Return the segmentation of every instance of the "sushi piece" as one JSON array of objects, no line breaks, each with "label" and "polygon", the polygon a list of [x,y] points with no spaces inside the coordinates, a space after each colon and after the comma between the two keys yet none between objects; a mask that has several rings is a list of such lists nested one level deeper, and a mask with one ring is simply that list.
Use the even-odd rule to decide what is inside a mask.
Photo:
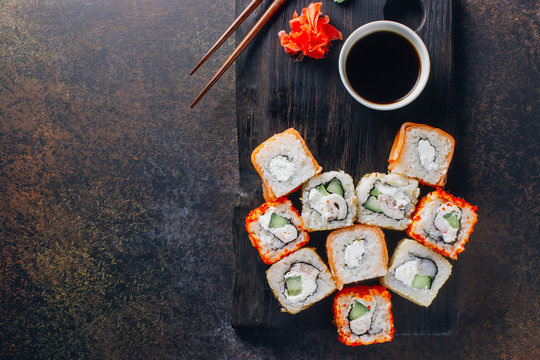
[{"label": "sushi piece", "polygon": [[307,244],[309,240],[309,233],[304,229],[302,220],[299,214],[290,201],[284,197],[272,202],[266,203],[251,212],[246,219],[246,229],[252,244],[258,251],[264,263],[268,264],[272,264]]},{"label": "sushi piece", "polygon": [[377,285],[370,286],[366,285],[358,285],[345,288],[337,293],[334,299],[333,309],[334,321],[338,330],[338,337],[341,342],[350,346],[367,345],[377,343],[389,342],[393,339],[394,329],[394,323],[391,308],[390,294],[383,286]]},{"label": "sushi piece", "polygon": [[302,218],[308,231],[326,230],[330,230],[352,225],[356,216],[356,196],[352,178],[347,174],[341,171],[331,171],[319,175],[312,178],[302,186]]},{"label": "sushi piece", "polygon": [[282,311],[295,314],[319,301],[335,291],[336,287],[331,274],[325,264],[312,248],[302,248],[272,265],[267,272],[267,280],[276,298],[280,303],[282,307]]},{"label": "sushi piece", "polygon": [[363,225],[355,225],[333,231],[327,236],[326,246],[329,265],[335,281],[338,290],[342,289],[344,284],[373,278],[383,276],[387,273],[388,259],[388,254],[384,234],[381,229],[375,226]]},{"label": "sushi piece", "polygon": [[409,239],[402,239],[398,244],[394,252],[390,261],[390,267],[386,276],[381,278],[381,283],[392,291],[419,305],[428,307],[436,296],[439,290],[443,285],[451,274],[452,266],[446,259],[437,253],[413,240]]},{"label": "sushi piece", "polygon": [[418,207],[407,233],[411,237],[439,253],[452,259],[456,260],[458,254],[464,251],[464,246],[473,230],[477,220],[477,207],[468,204],[465,200],[456,197],[438,188],[437,190],[430,193],[420,200]]},{"label": "sushi piece", "polygon": [[321,173],[322,169],[312,155],[305,142],[298,132],[293,127],[281,133],[276,134],[258,146],[253,152],[251,156],[251,160],[256,170],[262,179],[263,183],[263,194],[266,201],[270,201],[286,195],[297,189],[306,181],[315,175]]},{"label": "sushi piece", "polygon": [[395,139],[389,158],[389,164],[388,169],[393,173],[403,174],[417,179],[426,185],[443,187],[446,183],[447,173],[450,163],[452,159],[455,145],[455,141],[453,137],[447,133],[437,128],[426,125],[406,122],[401,127]]},{"label": "sushi piece", "polygon": [[357,222],[364,224],[376,225],[384,228],[399,230],[405,230],[411,222],[420,191],[418,187],[418,181],[403,175],[395,174],[372,173],[364,176],[360,181],[356,189],[358,201],[358,207]]}]

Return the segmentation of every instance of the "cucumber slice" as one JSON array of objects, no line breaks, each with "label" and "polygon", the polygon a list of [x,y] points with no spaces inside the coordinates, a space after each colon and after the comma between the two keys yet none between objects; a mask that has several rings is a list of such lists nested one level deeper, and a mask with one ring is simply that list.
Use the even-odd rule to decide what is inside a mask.
[{"label": "cucumber slice", "polygon": [[342,187],[341,183],[337,178],[333,178],[329,184],[328,183],[327,190],[330,193],[341,195],[339,196],[343,197],[344,195],[344,191]]},{"label": "cucumber slice", "polygon": [[363,205],[364,207],[368,208],[368,209],[378,213],[382,213],[383,212],[380,206],[376,197],[371,195]]},{"label": "cucumber slice", "polygon": [[349,314],[349,318],[351,321],[361,317],[362,316],[370,311],[370,310],[361,303],[357,301],[355,301],[355,303]]},{"label": "cucumber slice", "polygon": [[456,214],[457,213],[450,213],[443,215],[443,217],[449,224],[452,228],[457,229],[460,227],[459,220]]},{"label": "cucumber slice", "polygon": [[377,197],[382,194],[378,189],[374,186],[370,193],[370,195]]},{"label": "cucumber slice", "polygon": [[286,225],[290,224],[290,221],[286,218],[278,214],[274,213],[272,213],[271,218],[269,224],[269,228],[280,228]]},{"label": "cucumber slice", "polygon": [[323,186],[325,185],[320,184],[322,185],[318,185],[316,188],[323,196],[327,196],[331,194],[326,190],[327,189]]},{"label": "cucumber slice", "polygon": [[287,292],[289,296],[295,296],[300,295],[302,291],[302,287],[301,276],[293,276],[285,279],[286,280]]},{"label": "cucumber slice", "polygon": [[416,274],[413,280],[412,285],[414,288],[423,289],[431,289],[431,284],[432,280],[430,276]]}]

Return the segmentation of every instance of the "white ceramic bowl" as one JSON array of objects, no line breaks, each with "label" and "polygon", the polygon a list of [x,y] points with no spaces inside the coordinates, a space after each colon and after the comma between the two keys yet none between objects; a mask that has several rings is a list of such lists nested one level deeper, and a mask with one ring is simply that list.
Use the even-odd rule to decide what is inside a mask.
[{"label": "white ceramic bowl", "polygon": [[[406,26],[396,22],[383,20],[368,23],[355,30],[346,40],[341,50],[339,60],[339,71],[340,77],[346,89],[353,98],[362,104],[370,108],[378,110],[392,110],[400,108],[410,103],[418,97],[425,87],[429,77],[430,71],[430,59],[428,51],[425,45],[421,39],[413,30]],[[345,68],[347,56],[353,45],[360,39],[367,35],[379,31],[388,31],[400,35],[409,41],[415,48],[420,60],[420,75],[413,89],[403,98],[395,102],[387,104],[380,104],[369,101],[361,97],[354,91],[349,82],[346,75]]]}]

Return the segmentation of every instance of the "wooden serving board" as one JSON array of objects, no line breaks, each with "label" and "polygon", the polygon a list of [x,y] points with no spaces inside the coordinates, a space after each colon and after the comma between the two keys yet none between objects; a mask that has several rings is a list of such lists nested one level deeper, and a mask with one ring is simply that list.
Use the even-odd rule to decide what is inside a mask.
[{"label": "wooden serving board", "polygon": [[[457,187],[458,169],[456,162],[460,155],[458,125],[455,117],[452,33],[452,0],[350,0],[340,5],[327,0],[323,3],[322,12],[330,16],[331,23],[347,37],[358,27],[368,22],[382,19],[399,20],[417,31],[429,50],[431,58],[431,74],[426,88],[420,97],[411,104],[399,110],[386,112],[371,110],[357,103],[349,96],[340,80],[338,70],[338,58],[343,41],[336,41],[324,60],[305,59],[298,63],[280,48],[277,32],[283,29],[290,32],[288,22],[296,8],[299,12],[309,1],[290,0],[264,29],[236,62],[238,140],[240,167],[240,192],[234,212],[234,285],[232,323],[233,327],[252,327],[286,329],[333,329],[331,307],[333,295],[296,315],[283,314],[267,283],[265,273],[269,266],[265,265],[252,245],[244,228],[245,218],[250,211],[263,203],[261,181],[250,161],[250,155],[254,148],[273,134],[293,126],[301,133],[313,154],[325,171],[342,169],[353,177],[356,185],[365,173],[387,172],[387,159],[395,136],[402,123],[408,121],[423,123],[444,129],[456,138],[456,152],[449,174],[448,190],[457,195],[461,194]],[[449,334],[457,326],[457,302],[460,279],[460,262],[454,262],[453,273],[429,308],[420,307],[393,293],[392,299],[396,334]],[[327,260],[324,246],[328,231],[311,233],[310,246],[315,247],[323,260]],[[238,43],[271,2],[266,1],[239,29],[236,39]],[[406,236],[404,232],[384,230],[390,256],[400,239]],[[236,0],[237,14],[246,6],[249,0]],[[298,191],[290,197],[300,211]],[[422,195],[432,189],[423,187]]]}]

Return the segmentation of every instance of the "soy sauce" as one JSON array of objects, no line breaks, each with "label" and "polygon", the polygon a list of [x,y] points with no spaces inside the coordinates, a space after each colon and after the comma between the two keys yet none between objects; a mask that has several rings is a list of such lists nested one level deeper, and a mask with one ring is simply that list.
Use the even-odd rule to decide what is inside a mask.
[{"label": "soy sauce", "polygon": [[368,101],[379,104],[389,104],[398,101],[408,95],[414,88],[418,80],[420,72],[420,59],[413,45],[405,38],[392,32],[384,31],[378,31],[359,39],[352,47],[347,57],[345,69],[350,85],[358,95]]}]

